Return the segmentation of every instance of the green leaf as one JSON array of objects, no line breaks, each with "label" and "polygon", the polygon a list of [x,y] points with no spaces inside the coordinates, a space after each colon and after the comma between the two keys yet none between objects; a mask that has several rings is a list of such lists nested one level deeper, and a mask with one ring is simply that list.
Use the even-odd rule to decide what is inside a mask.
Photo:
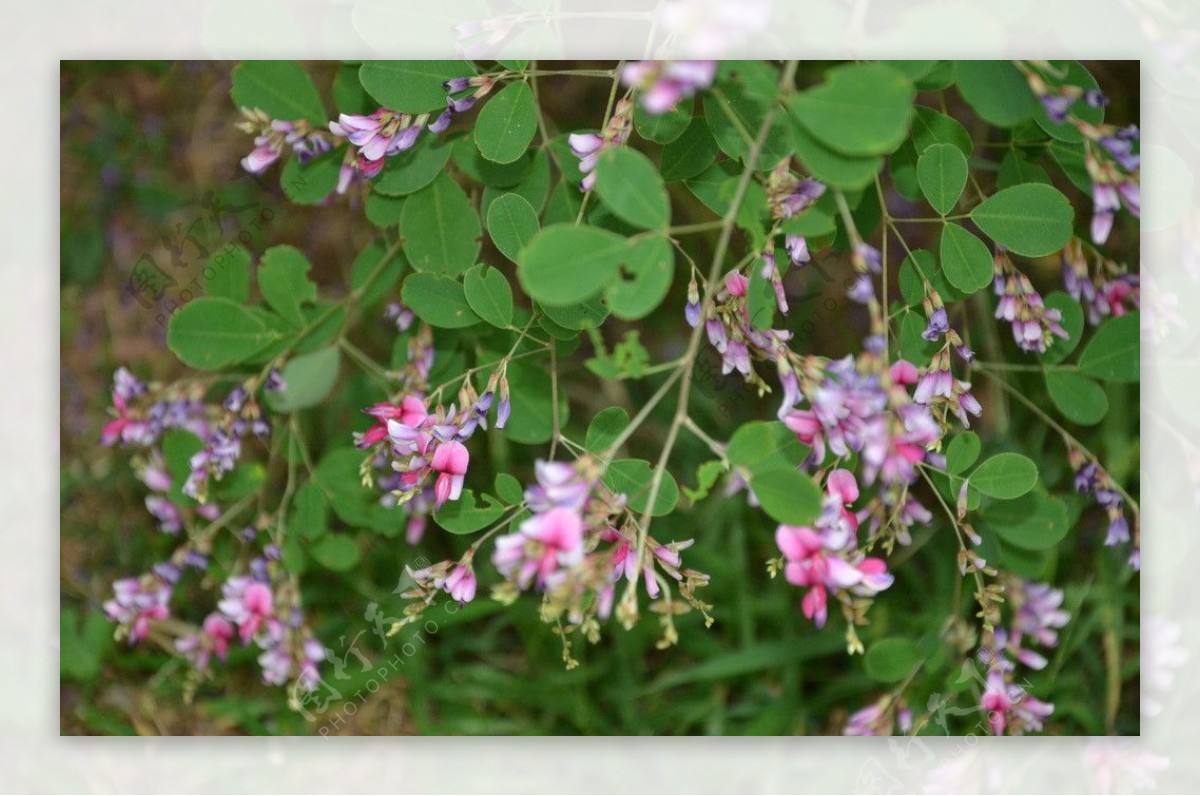
[{"label": "green leaf", "polygon": [[763,510],[775,521],[792,525],[806,525],[816,520],[821,510],[822,492],[810,476],[796,470],[780,468],[757,472],[751,478],[750,485]]},{"label": "green leaf", "polygon": [[281,171],[280,182],[281,187],[288,199],[299,204],[312,205],[322,203],[335,189],[341,172],[342,156],[341,151],[330,151],[302,164],[299,157],[289,157]]},{"label": "green leaf", "polygon": [[268,329],[265,323],[249,309],[228,299],[205,297],[193,300],[172,315],[169,322],[167,340],[168,346],[185,365],[204,370],[214,370],[245,360],[280,337],[278,333]]},{"label": "green leaf", "polygon": [[318,405],[328,396],[337,380],[340,366],[340,354],[337,346],[331,346],[314,352],[294,357],[285,364],[281,374],[286,386],[282,391],[266,393],[266,401],[276,411],[286,413]]},{"label": "green leaf", "polygon": [[1108,319],[1101,324],[1079,358],[1078,365],[1081,372],[1106,381],[1126,383],[1137,383],[1140,379],[1140,313],[1136,311],[1125,315]]},{"label": "green leaf", "polygon": [[968,173],[966,157],[953,144],[935,144],[927,149],[920,157],[917,164],[917,177],[923,193],[935,211],[944,216],[953,210],[966,185]]},{"label": "green leaf", "polygon": [[684,486],[683,491],[686,497],[694,504],[706,498],[719,478],[726,470],[725,464],[718,460],[710,460],[701,464],[697,470],[697,487],[693,489]]},{"label": "green leaf", "polygon": [[693,119],[694,99],[689,97],[679,101],[675,108],[660,114],[652,114],[646,111],[641,102],[636,106],[634,112],[634,123],[638,134],[647,139],[665,145],[678,139],[689,126]]},{"label": "green leaf", "polygon": [[390,109],[407,113],[423,113],[445,109],[447,95],[442,83],[453,78],[474,76],[475,70],[469,62],[452,60],[368,60],[360,67],[359,78],[366,91],[381,105]]},{"label": "green leaf", "polygon": [[502,164],[511,163],[519,159],[527,150],[537,131],[537,108],[529,85],[523,81],[507,85],[484,105],[476,121],[474,135],[476,144],[484,158]]},{"label": "green leaf", "polygon": [[794,96],[789,101],[789,109],[805,128],[829,148],[843,155],[854,157],[888,154],[897,149],[907,136],[915,91],[908,79],[894,68],[878,63],[861,63],[838,66],[827,70],[823,84]]},{"label": "green leaf", "polygon": [[809,453],[809,449],[780,421],[755,421],[744,424],[737,429],[730,441],[727,456],[732,465],[743,468],[751,473],[764,472],[775,469],[796,469]]},{"label": "green leaf", "polygon": [[[549,441],[553,434],[553,411],[551,383],[547,366],[544,362],[533,364],[528,358],[509,363],[507,371],[509,381],[512,410],[511,416],[503,431],[506,438],[519,443],[537,445]],[[565,391],[560,390],[558,410],[560,425],[566,426],[569,414]]]},{"label": "green leaf", "polygon": [[522,485],[518,479],[507,473],[497,473],[494,483],[495,490],[499,498],[509,505],[518,505],[524,501],[524,490]]},{"label": "green leaf", "polygon": [[312,265],[304,254],[293,247],[284,245],[270,248],[264,254],[258,270],[258,284],[266,303],[293,326],[302,327],[305,323],[301,309],[302,305],[315,302],[317,298],[317,286],[307,278]]},{"label": "green leaf", "polygon": [[648,315],[661,304],[671,285],[674,273],[674,249],[667,238],[660,234],[637,239],[629,247],[618,277],[609,283],[604,292],[605,301],[615,316],[623,320],[637,320]]},{"label": "green leaf", "polygon": [[[249,299],[251,257],[245,249],[237,246],[228,246],[208,257],[204,271],[207,282],[207,293],[209,297],[229,299],[238,303],[246,303]],[[212,277],[206,276],[210,269],[213,273]]]},{"label": "green leaf", "polygon": [[297,490],[293,502],[293,509],[288,526],[288,531],[297,533],[308,541],[317,539],[328,531],[329,500],[316,482],[308,481]]},{"label": "green leaf", "polygon": [[1072,207],[1066,197],[1051,186],[1038,183],[1026,183],[1001,190],[973,209],[970,216],[980,229],[994,241],[1018,254],[1031,257],[1044,256],[1061,250],[1071,239],[1074,215]]},{"label": "green leaf", "polygon": [[968,131],[956,120],[931,108],[915,105],[911,125],[912,141],[917,154],[922,154],[931,146],[938,144],[951,144],[960,150],[964,156],[970,156],[973,149],[972,139]]},{"label": "green leaf", "polygon": [[1043,183],[1049,186],[1052,182],[1049,176],[1041,166],[1029,161],[1017,150],[1011,150],[1002,161],[997,176],[997,188],[1003,189],[1026,183]]},{"label": "green leaf", "polygon": [[596,166],[596,191],[606,207],[623,220],[637,227],[645,229],[663,229],[670,223],[670,206],[665,188],[656,168],[646,156],[628,147],[611,147],[601,153]]},{"label": "green leaf", "polygon": [[763,268],[756,262],[751,269],[747,291],[747,309],[751,326],[754,330],[764,330],[772,328],[774,324],[777,304],[776,295],[771,282],[763,273]]},{"label": "green leaf", "polygon": [[882,167],[883,159],[877,156],[871,157],[851,157],[836,152],[817,139],[798,123],[792,127],[796,155],[815,178],[835,188],[850,190],[860,189],[871,183]]},{"label": "green leaf", "polygon": [[[629,508],[634,512],[640,514],[647,510],[654,471],[649,462],[637,459],[622,459],[610,463],[602,478],[602,483],[616,494],[624,494],[627,498]],[[664,469],[651,516],[663,516],[671,513],[677,504],[679,497],[678,485],[672,475]]]},{"label": "green leaf", "polygon": [[309,550],[314,560],[326,568],[338,572],[348,572],[358,564],[360,557],[360,552],[356,543],[349,537],[342,535],[324,534]]},{"label": "green leaf", "polygon": [[867,651],[864,657],[864,665],[868,675],[877,681],[885,683],[899,683],[910,675],[920,659],[920,654],[917,644],[909,639],[894,637],[883,639],[872,645]]},{"label": "green leaf", "polygon": [[377,105],[369,96],[363,88],[358,75],[360,64],[356,62],[346,62],[339,66],[335,75],[332,88],[332,93],[335,106],[338,112],[355,115],[368,115],[376,109]]},{"label": "green leaf", "polygon": [[681,135],[665,146],[660,163],[660,172],[665,182],[670,182],[687,179],[698,175],[712,164],[718,150],[707,123],[702,117],[695,117]]},{"label": "green leaf", "polygon": [[902,313],[899,341],[899,352],[902,358],[911,362],[919,368],[927,367],[940,344],[935,341],[928,341],[921,337],[927,326],[927,322],[923,313],[916,311],[906,311]]},{"label": "green leaf", "polygon": [[181,429],[170,429],[164,433],[162,447],[164,462],[173,483],[181,485],[187,479],[191,472],[190,459],[204,447],[204,442],[194,433]]},{"label": "green leaf", "polygon": [[385,265],[380,264],[387,255],[387,248],[380,242],[376,241],[364,248],[355,258],[351,267],[350,286],[352,290],[357,291],[369,284],[359,300],[359,306],[365,307],[373,304],[391,292],[404,269],[406,264],[401,252],[395,252]]},{"label": "green leaf", "polygon": [[960,474],[964,472],[977,460],[981,450],[981,442],[979,436],[973,431],[964,431],[953,437],[946,450],[947,471],[954,474]]},{"label": "green leaf", "polygon": [[1070,528],[1067,506],[1063,500],[1053,497],[1030,494],[1018,499],[992,504],[983,511],[981,516],[986,526],[1005,542],[1026,550],[1044,550],[1053,547],[1066,536]]},{"label": "green leaf", "polygon": [[525,198],[515,193],[505,193],[494,200],[487,209],[487,224],[488,232],[497,249],[513,262],[518,262],[521,249],[536,235],[540,228],[536,210]]},{"label": "green leaf", "polygon": [[1082,338],[1084,327],[1084,311],[1078,301],[1063,291],[1055,291],[1045,297],[1044,303],[1047,308],[1058,310],[1062,316],[1059,324],[1068,335],[1066,339],[1055,337],[1042,356],[1042,362],[1046,364],[1057,364],[1066,359],[1078,346]]},{"label": "green leaf", "polygon": [[979,116],[988,122],[1003,127],[1011,127],[1032,117],[1039,109],[1040,104],[1030,89],[1025,78],[1010,61],[998,60],[967,60],[955,62],[958,88],[963,97]]},{"label": "green leaf", "polygon": [[239,107],[262,110],[274,119],[285,121],[306,120],[323,129],[329,119],[316,87],[302,66],[295,61],[274,61],[252,60],[243,62],[233,69],[231,97]]},{"label": "green leaf", "polygon": [[506,507],[493,496],[485,493],[480,494],[481,504],[476,504],[476,497],[472,490],[466,489],[458,500],[446,502],[433,516],[434,521],[445,530],[455,534],[468,534],[476,532],[496,522],[503,514]]},{"label": "green leaf", "polygon": [[585,447],[590,453],[598,454],[606,451],[627,427],[629,423],[629,416],[623,408],[614,406],[605,409],[595,415],[588,427],[585,439]]},{"label": "green leaf", "polygon": [[[544,148],[534,151],[529,169],[517,183],[507,188],[485,187],[481,206],[486,216],[495,200],[506,193],[512,193],[525,199],[533,208],[536,214],[540,214],[546,202],[551,180],[550,158]],[[572,221],[575,215],[571,215]]]},{"label": "green leaf", "polygon": [[501,164],[484,158],[470,136],[464,136],[455,140],[451,146],[451,156],[456,166],[472,180],[494,188],[511,188],[523,180],[531,170],[534,159],[532,152],[526,152],[510,163]]},{"label": "green leaf", "polygon": [[1109,405],[1107,396],[1102,386],[1094,380],[1073,371],[1061,370],[1050,370],[1045,373],[1046,386],[1051,399],[1065,418],[1082,425],[1095,425],[1107,414]]},{"label": "green leaf", "polygon": [[472,309],[466,298],[463,285],[456,280],[439,274],[423,273],[413,273],[405,279],[402,290],[402,300],[405,306],[411,309],[419,318],[433,326],[441,328],[461,328],[477,324],[481,319]]},{"label": "green leaf", "polygon": [[398,225],[402,214],[404,203],[404,196],[391,196],[376,192],[371,192],[368,196],[365,203],[365,214],[367,218],[373,225],[382,229]]},{"label": "green leaf", "polygon": [[619,235],[599,228],[559,223],[542,229],[521,251],[518,275],[525,292],[544,305],[565,306],[582,301],[596,294],[616,275],[627,250],[625,239]]},{"label": "green leaf", "polygon": [[94,684],[100,673],[104,656],[113,643],[112,626],[103,613],[97,610],[87,611],[81,626],[76,609],[69,607],[64,607],[60,616],[60,668],[64,676],[84,684]]},{"label": "green leaf", "polygon": [[[564,306],[538,305],[546,317],[562,329],[572,332],[598,328],[608,316],[609,312],[607,305],[601,297],[597,296],[585,301],[570,305]],[[568,337],[564,337],[559,339],[570,339],[576,335],[572,334]]]},{"label": "green leaf", "polygon": [[970,476],[968,480],[971,485],[985,495],[1006,500],[1016,498],[1028,492],[1036,485],[1038,477],[1038,469],[1033,461],[1022,455],[1010,452],[1004,452],[991,457],[980,465]]},{"label": "green leaf", "polygon": [[443,172],[451,153],[451,148],[441,136],[423,135],[408,149],[386,158],[383,170],[372,183],[373,191],[390,196],[404,196],[425,188]]},{"label": "green leaf", "polygon": [[991,284],[993,279],[993,260],[990,252],[985,244],[975,236],[957,224],[947,223],[943,228],[940,244],[940,256],[943,271],[948,282],[965,294],[969,295]]},{"label": "green leaf", "polygon": [[479,239],[482,233],[479,218],[466,195],[452,178],[443,174],[426,187],[408,197],[404,205],[400,221],[404,252],[415,270],[454,275],[460,274],[476,263],[480,247]]},{"label": "green leaf", "polygon": [[[759,61],[725,61],[719,63],[719,73],[716,87],[703,95],[704,116],[714,139],[721,151],[733,158],[742,159],[749,150],[752,136],[759,130],[767,114],[777,101],[779,72],[778,67]],[[760,163],[776,163],[788,155],[791,149],[787,122],[780,114],[776,113],[762,150]]]},{"label": "green leaf", "polygon": [[488,323],[499,328],[507,328],[512,325],[513,311],[513,299],[510,285],[502,273],[496,269],[485,265],[477,265],[466,272],[464,279],[464,289],[465,297],[472,310],[481,318]]}]

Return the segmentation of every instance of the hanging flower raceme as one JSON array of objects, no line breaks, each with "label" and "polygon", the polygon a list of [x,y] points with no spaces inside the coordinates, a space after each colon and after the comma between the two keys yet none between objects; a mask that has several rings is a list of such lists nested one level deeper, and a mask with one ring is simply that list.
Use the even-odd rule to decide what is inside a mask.
[{"label": "hanging flower raceme", "polygon": [[1113,226],[1115,214],[1123,204],[1135,218],[1140,218],[1140,156],[1133,151],[1140,136],[1138,129],[1132,126],[1115,131],[1111,134],[1098,136],[1099,147],[1089,147],[1087,151],[1086,166],[1093,183],[1093,199],[1094,207],[1091,225],[1091,236],[1094,243],[1099,246],[1107,242]]},{"label": "hanging flower raceme", "polygon": [[1132,538],[1133,547],[1128,560],[1129,566],[1135,570],[1140,570],[1140,522],[1137,512],[1133,514],[1134,520],[1131,538],[1131,527],[1125,513],[1125,501],[1112,478],[1095,459],[1089,457],[1073,445],[1068,445],[1068,460],[1075,471],[1074,485],[1077,492],[1092,495],[1097,505],[1105,511],[1109,524],[1104,544],[1109,547],[1129,544]]},{"label": "hanging flower raceme", "polygon": [[1090,325],[1097,325],[1106,317],[1117,317],[1141,308],[1141,281],[1139,275],[1128,271],[1096,253],[1094,269],[1089,263],[1084,251],[1083,244],[1079,239],[1073,239],[1064,249],[1061,256],[1063,279],[1066,291],[1084,305]]},{"label": "hanging flower raceme", "polygon": [[632,128],[632,106],[627,99],[617,101],[614,111],[605,128],[601,133],[574,133],[569,136],[569,143],[573,153],[580,160],[579,169],[584,176],[580,184],[581,191],[588,191],[594,186],[596,178],[594,172],[601,152],[610,147],[623,146],[628,139]]},{"label": "hanging flower raceme", "polygon": [[780,525],[776,532],[776,543],[783,556],[782,568],[787,582],[806,590],[800,606],[804,614],[820,629],[826,622],[830,595],[840,601],[849,623],[860,621],[867,607],[860,598],[870,598],[889,587],[894,582],[884,559],[867,556],[859,550],[857,540],[858,518],[849,508],[859,497],[859,487],[853,474],[842,468],[829,473],[826,485],[826,495],[820,515],[811,527]]},{"label": "hanging flower raceme", "polygon": [[1066,340],[1069,336],[1061,325],[1062,316],[1060,310],[1046,308],[1040,294],[1035,290],[1027,277],[1015,268],[1006,253],[1000,251],[995,258],[994,292],[999,298],[995,312],[995,318],[1011,322],[1014,340],[1023,351],[1042,353],[1051,345],[1055,336]]},{"label": "hanging flower raceme", "polygon": [[333,138],[325,131],[312,128],[307,120],[286,121],[273,119],[262,110],[242,108],[241,111],[245,119],[237,125],[240,130],[254,136],[255,149],[240,161],[243,169],[252,174],[260,174],[280,158],[286,148],[290,148],[301,163],[305,163],[317,156],[333,149]]},{"label": "hanging flower raceme", "polygon": [[1034,646],[1050,649],[1058,644],[1058,631],[1070,621],[1070,615],[1061,609],[1064,593],[1046,584],[1014,579],[1006,593],[1014,611],[1010,626],[997,628],[980,648],[978,658],[989,667],[980,706],[988,713],[988,723],[996,735],[1007,733],[1016,735],[1042,730],[1043,722],[1053,713],[1054,705],[1035,698],[1023,687],[1015,682],[1019,665],[1039,671],[1047,665],[1047,660]]},{"label": "hanging flower raceme", "polygon": [[127,578],[116,581],[113,585],[114,597],[104,603],[104,610],[108,618],[119,625],[119,633],[127,636],[130,644],[135,644],[146,637],[153,622],[164,620],[170,615],[169,604],[175,582],[154,571],[136,578]]},{"label": "hanging flower raceme", "polygon": [[678,61],[636,61],[625,64],[622,69],[620,79],[625,86],[637,88],[640,92],[641,103],[646,112],[652,115],[658,115],[674,110],[679,102],[710,86],[715,78],[717,71],[717,62],[712,60],[682,60]]}]

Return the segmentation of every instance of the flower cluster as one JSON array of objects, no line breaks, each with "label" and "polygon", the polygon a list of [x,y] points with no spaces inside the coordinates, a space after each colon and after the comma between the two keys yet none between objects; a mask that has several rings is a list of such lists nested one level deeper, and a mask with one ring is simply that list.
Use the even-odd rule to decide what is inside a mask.
[{"label": "flower cluster", "polygon": [[[540,461],[535,465],[536,483],[525,491],[525,504],[532,514],[513,533],[497,538],[492,561],[509,586],[497,590],[502,598],[532,588],[543,593],[543,619],[556,622],[563,618],[593,641],[598,638],[598,624],[613,615],[617,584],[624,578],[628,585],[616,611],[618,619],[629,628],[638,616],[634,586],[640,579],[649,598],[670,606],[669,583],[675,581],[685,601],[708,617],[708,606],[696,599],[694,590],[708,583],[708,576],[691,569],[683,569],[679,552],[692,544],[691,540],[663,544],[648,536],[640,538],[627,507],[627,495],[614,493],[599,482],[603,464],[585,456],[572,464]],[[672,614],[683,606],[676,605],[674,609],[663,611],[664,645],[675,642]]]},{"label": "flower cluster", "polygon": [[1028,278],[1015,267],[1005,252],[1001,251],[995,257],[994,293],[999,297],[994,317],[1011,323],[1014,340],[1023,351],[1042,353],[1051,345],[1055,336],[1067,340],[1068,335],[1061,325],[1062,316],[1059,310],[1045,307],[1042,297],[1033,287]]},{"label": "flower cluster", "polygon": [[850,715],[843,730],[843,736],[890,736],[897,733],[906,734],[912,729],[913,713],[903,699],[887,695]]},{"label": "flower cluster", "polygon": [[601,152],[607,148],[623,146],[628,139],[632,129],[632,105],[627,99],[617,101],[614,111],[605,128],[601,133],[572,133],[568,138],[573,154],[580,159],[579,170],[584,176],[580,184],[581,190],[588,191],[594,186],[596,177],[594,171]]},{"label": "flower cluster", "polygon": [[[1075,473],[1074,485],[1077,492],[1092,495],[1097,505],[1105,511],[1109,524],[1104,544],[1109,547],[1131,543],[1131,528],[1125,514],[1125,501],[1112,478],[1095,459],[1090,458],[1076,447],[1068,445],[1068,459]],[[1133,546],[1128,562],[1131,569],[1140,570],[1140,524],[1135,511],[1132,533]]]},{"label": "flower cluster", "polygon": [[1048,585],[1026,581],[1020,581],[1008,591],[1014,613],[1009,628],[996,628],[990,642],[981,647],[978,658],[989,668],[980,705],[988,714],[988,722],[995,734],[1022,734],[1027,731],[1041,731],[1044,720],[1053,713],[1054,705],[1032,697],[1024,686],[1015,682],[1015,674],[1018,664],[1038,671],[1046,666],[1047,659],[1034,649],[1034,645],[1047,649],[1054,647],[1058,641],[1058,630],[1068,623],[1070,615],[1061,608],[1064,597],[1063,592]]},{"label": "flower cluster", "polygon": [[289,147],[302,164],[332,149],[334,145],[333,138],[323,130],[313,129],[306,120],[285,121],[273,119],[261,110],[242,108],[241,112],[246,119],[236,126],[245,133],[255,136],[253,151],[241,160],[242,169],[252,174],[261,174],[283,155],[284,147]]},{"label": "flower cluster", "polygon": [[1097,256],[1094,269],[1089,265],[1081,240],[1073,239],[1064,249],[1061,256],[1063,279],[1066,290],[1084,306],[1090,324],[1097,325],[1106,317],[1117,317],[1141,308],[1141,281],[1138,274],[1130,273],[1105,257]]},{"label": "flower cluster", "polygon": [[830,594],[839,600],[849,621],[861,620],[870,601],[854,598],[869,598],[888,588],[894,580],[882,558],[865,556],[858,546],[859,519],[849,507],[859,499],[859,487],[853,474],[842,468],[829,473],[826,483],[826,494],[820,515],[811,527],[780,525],[776,532],[776,543],[783,556],[782,568],[787,582],[806,590],[801,605],[804,615],[820,628],[826,624]]},{"label": "flower cluster", "polygon": [[[380,479],[380,486],[393,495],[399,504],[405,504],[418,496],[432,482],[435,509],[460,497],[469,462],[469,452],[463,443],[481,426],[485,427],[494,396],[489,391],[461,411],[454,406],[430,408],[422,398],[410,394],[393,403],[383,401],[363,410],[377,421],[366,433],[355,433],[355,444],[363,450],[379,447],[384,469],[390,468],[391,474]],[[365,463],[374,469],[380,464],[373,455]],[[497,424],[502,426],[507,413],[498,413]]]},{"label": "flower cluster", "polygon": [[1119,128],[1112,125],[1090,123],[1072,114],[1071,110],[1080,99],[1091,108],[1100,108],[1107,104],[1107,99],[1100,90],[1068,85],[1051,87],[1037,70],[1046,68],[1045,64],[1032,62],[1028,65],[1021,65],[1031,89],[1040,99],[1048,117],[1054,122],[1072,124],[1086,140],[1085,165],[1093,184],[1094,211],[1091,226],[1091,238],[1096,245],[1103,245],[1110,235],[1116,211],[1120,209],[1122,203],[1135,218],[1140,218],[1140,154],[1136,151],[1141,136],[1136,125]]},{"label": "flower cluster", "polygon": [[710,86],[717,74],[717,62],[712,60],[681,60],[677,61],[638,61],[626,63],[621,72],[620,79],[623,84],[640,90],[642,106],[650,114],[659,115],[675,109],[679,102]]}]

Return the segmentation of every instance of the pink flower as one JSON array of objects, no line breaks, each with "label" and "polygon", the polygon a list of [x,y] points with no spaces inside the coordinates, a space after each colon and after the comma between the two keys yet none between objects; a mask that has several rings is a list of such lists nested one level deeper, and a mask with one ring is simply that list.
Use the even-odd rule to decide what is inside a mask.
[{"label": "pink flower", "polygon": [[113,583],[114,598],[103,604],[106,615],[128,629],[129,644],[135,644],[148,634],[151,622],[166,619],[169,615],[169,604],[172,588],[165,582],[152,574],[139,578],[124,578]]},{"label": "pink flower", "polygon": [[544,589],[553,584],[555,574],[563,567],[569,567],[581,561],[583,556],[583,521],[577,512],[566,508],[554,508],[544,513],[535,515],[522,523],[518,532],[497,539],[493,560],[497,568],[506,578],[513,579],[524,589],[535,579],[538,587]]},{"label": "pink flower", "polygon": [[248,643],[254,636],[271,623],[273,611],[273,595],[269,586],[245,576],[229,578],[222,587],[223,599],[218,602],[218,609],[232,622],[238,627],[239,636],[244,643]]},{"label": "pink flower", "polygon": [[436,507],[440,508],[447,500],[457,500],[461,494],[469,461],[469,453],[465,446],[455,441],[449,441],[439,446],[432,456],[431,469],[439,473],[434,487]]},{"label": "pink flower", "polygon": [[468,566],[459,565],[448,576],[444,584],[444,589],[450,596],[461,604],[469,602],[475,597],[477,586],[477,580],[472,568]]}]

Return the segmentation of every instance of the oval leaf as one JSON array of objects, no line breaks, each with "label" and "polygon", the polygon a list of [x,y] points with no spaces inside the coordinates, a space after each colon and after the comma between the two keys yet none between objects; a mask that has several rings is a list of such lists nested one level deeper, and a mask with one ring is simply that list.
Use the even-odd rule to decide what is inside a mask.
[{"label": "oval leaf", "polygon": [[497,269],[478,264],[464,275],[464,291],[465,297],[472,310],[487,323],[500,328],[507,328],[512,325],[513,309],[512,291],[507,279]]},{"label": "oval leaf", "polygon": [[804,126],[826,146],[844,155],[863,156],[889,154],[898,148],[907,134],[915,91],[910,81],[896,69],[879,63],[864,63],[839,66],[827,70],[823,84],[797,95],[790,103],[790,110]]},{"label": "oval leaf", "polygon": [[515,193],[506,193],[493,200],[487,210],[487,228],[494,244],[508,259],[517,262],[520,251],[536,234],[540,228],[536,210],[525,198]]},{"label": "oval leaf", "polygon": [[475,142],[484,158],[497,163],[506,164],[516,161],[524,154],[537,131],[537,107],[530,88],[526,82],[517,82],[504,88],[484,105],[475,124]]},{"label": "oval leaf", "polygon": [[[638,513],[643,513],[647,509],[654,471],[649,462],[636,459],[622,459],[610,463],[601,481],[614,493],[626,495],[629,508]],[[651,516],[663,516],[673,511],[678,502],[679,492],[676,481],[669,472],[663,471],[662,477]]]},{"label": "oval leaf", "polygon": [[966,294],[971,294],[991,284],[993,276],[993,262],[991,254],[986,245],[974,235],[956,224],[947,223],[943,229],[940,244],[940,253],[942,268],[948,282]]},{"label": "oval leaf", "polygon": [[812,478],[796,470],[779,468],[756,473],[751,478],[750,485],[763,510],[775,521],[792,525],[805,525],[814,521],[821,512],[822,492]]},{"label": "oval leaf", "polygon": [[452,275],[460,274],[475,264],[480,248],[479,239],[482,233],[479,218],[466,195],[453,179],[444,174],[428,186],[408,196],[399,219],[404,251],[414,269]]},{"label": "oval leaf", "polygon": [[1001,190],[973,209],[970,217],[982,231],[995,242],[1018,254],[1033,257],[1048,255],[1059,251],[1070,241],[1074,216],[1073,209],[1065,196],[1052,186],[1039,183],[1026,183]]},{"label": "oval leaf", "polygon": [[639,228],[662,229],[670,223],[670,207],[664,184],[656,168],[645,155],[626,147],[612,147],[602,152],[596,166],[596,190],[604,204],[621,219]]},{"label": "oval leaf", "polygon": [[908,639],[898,638],[886,638],[872,645],[867,651],[864,658],[864,665],[868,675],[879,682],[890,683],[899,683],[909,676],[919,660],[919,651],[916,643]]},{"label": "oval leaf", "polygon": [[458,60],[368,60],[363,63],[358,74],[363,87],[381,106],[407,113],[422,113],[441,110],[446,107],[446,91],[442,83],[452,78],[473,76],[476,72],[469,62]]},{"label": "oval leaf", "polygon": [[1133,383],[1140,381],[1140,312],[1133,312],[1126,315],[1109,319],[1102,323],[1080,357],[1078,364],[1081,372],[1106,381]]},{"label": "oval leaf", "polygon": [[1096,381],[1073,371],[1053,370],[1046,373],[1045,377],[1047,389],[1054,404],[1067,419],[1082,425],[1095,425],[1107,414],[1109,406],[1108,399],[1103,387]]},{"label": "oval leaf", "polygon": [[407,276],[402,289],[402,302],[424,321],[435,327],[446,328],[460,328],[476,324],[481,320],[472,309],[466,298],[463,285],[454,279],[437,274],[417,273]]},{"label": "oval leaf", "polygon": [[927,149],[920,157],[917,164],[917,176],[922,192],[936,212],[945,216],[955,207],[967,182],[968,170],[966,158],[959,149],[950,144],[935,144]]},{"label": "oval leaf", "polygon": [[169,322],[167,340],[168,346],[185,365],[200,369],[218,369],[244,360],[281,337],[280,333],[269,329],[265,323],[249,309],[226,298],[203,297],[193,300],[172,315]]},{"label": "oval leaf", "polygon": [[547,227],[537,234],[520,253],[519,279],[527,294],[545,305],[566,306],[586,300],[601,290],[617,272],[626,251],[625,239],[619,235],[599,228],[561,224]]},{"label": "oval leaf", "polygon": [[1037,483],[1038,471],[1034,462],[1025,456],[1010,452],[995,455],[984,462],[971,474],[968,480],[972,486],[985,495],[1006,500],[1017,498],[1029,492]]}]

